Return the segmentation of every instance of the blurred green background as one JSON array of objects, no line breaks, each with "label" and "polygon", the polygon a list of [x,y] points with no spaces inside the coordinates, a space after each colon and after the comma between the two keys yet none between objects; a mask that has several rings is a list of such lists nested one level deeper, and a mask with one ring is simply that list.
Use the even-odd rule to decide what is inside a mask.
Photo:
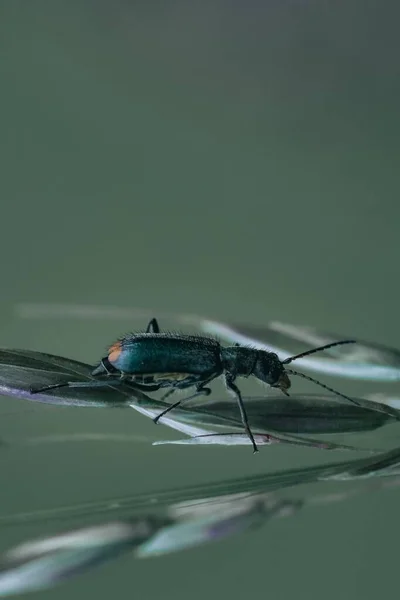
[{"label": "blurred green background", "polygon": [[[22,320],[17,304],[55,302],[147,308],[156,315],[166,311],[204,314],[214,318],[259,323],[277,319],[398,346],[399,250],[399,10],[398,3],[352,0],[334,2],[303,0],[208,2],[4,1],[0,4],[1,208],[1,345],[45,351],[95,363],[108,343],[126,330],[144,327],[146,323],[123,320]],[[394,597],[397,581],[397,529],[398,491],[390,491],[303,513],[299,517],[273,522],[257,532],[179,554],[137,563],[130,556],[41,595],[45,598],[133,597],[177,599],[225,596],[238,599],[249,593],[274,598],[372,599],[382,592]],[[149,444],[80,443],[9,448],[2,453],[1,515],[233,477],[336,458],[308,450],[272,447],[253,457],[249,448],[152,447],[149,441],[175,435],[134,413],[35,406],[2,398],[0,438],[20,440],[49,433],[110,432],[148,436]],[[0,544],[2,549],[29,537],[60,530],[66,523],[3,529]],[[335,385],[349,394],[356,385],[338,381]],[[362,392],[378,391],[376,386],[364,386]]]}]

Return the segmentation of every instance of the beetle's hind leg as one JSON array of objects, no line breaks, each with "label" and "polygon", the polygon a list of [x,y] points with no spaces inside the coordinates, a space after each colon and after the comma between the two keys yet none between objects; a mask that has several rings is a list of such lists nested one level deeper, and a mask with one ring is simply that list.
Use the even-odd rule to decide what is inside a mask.
[{"label": "beetle's hind leg", "polygon": [[112,384],[108,381],[97,381],[91,380],[87,381],[65,382],[51,385],[40,388],[32,388],[29,390],[32,395],[49,391],[65,387],[74,388],[85,388],[108,387],[111,385],[116,385],[122,383],[122,379],[116,379]]},{"label": "beetle's hind leg", "polygon": [[177,388],[173,387],[167,391],[161,398],[161,401],[163,401],[175,392]]},{"label": "beetle's hind leg", "polygon": [[[201,395],[207,396],[211,394],[211,389],[207,387],[203,387],[210,381],[206,381],[197,385],[197,391],[193,394],[185,398],[184,398],[169,406],[152,420],[156,425],[160,419],[173,409],[185,402]],[[167,392],[163,397],[163,399],[172,394],[178,388],[173,388]]]},{"label": "beetle's hind leg", "polygon": [[47,386],[45,386],[41,388],[30,388],[29,392],[33,395],[34,394],[45,392],[55,389],[66,387],[71,387],[71,382],[62,382],[64,383],[55,384]]},{"label": "beetle's hind leg", "polygon": [[158,322],[156,318],[152,318],[148,324],[146,329],[146,333],[160,333],[160,328]]},{"label": "beetle's hind leg", "polygon": [[229,390],[231,390],[235,395],[237,399],[240,411],[241,419],[246,432],[253,446],[253,453],[259,452],[257,446],[249,425],[246,411],[243,402],[240,390],[239,389],[234,382],[234,377],[230,373],[226,373],[225,378],[226,384]]}]

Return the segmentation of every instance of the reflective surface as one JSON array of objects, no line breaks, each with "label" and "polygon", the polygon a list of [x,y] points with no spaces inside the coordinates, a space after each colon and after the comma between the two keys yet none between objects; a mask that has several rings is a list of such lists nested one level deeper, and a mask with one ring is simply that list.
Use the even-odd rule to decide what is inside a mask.
[{"label": "reflective surface", "polygon": [[[328,6],[316,2],[167,4],[62,1],[55,3],[3,3],[0,9],[2,211],[1,258],[1,347],[39,351],[94,365],[106,347],[126,331],[144,328],[149,317],[158,316],[163,327],[191,331],[197,324],[189,318],[178,322],[172,315],[201,315],[213,322],[266,328],[271,322],[302,326],[399,350],[398,315],[399,298],[398,263],[399,184],[398,179],[398,5],[350,2]],[[120,520],[146,517],[165,493],[169,505],[186,501],[172,490],[192,489],[190,500],[210,497],[210,485],[218,496],[226,483],[282,473],[280,482],[298,469],[318,469],[334,462],[376,459],[364,449],[390,450],[398,446],[398,426],[388,421],[379,428],[335,434],[308,432],[304,436],[350,446],[363,446],[364,451],[327,452],[288,444],[266,444],[255,458],[248,446],[152,445],[155,441],[189,439],[131,409],[56,406],[3,396],[1,402],[0,458],[2,465],[0,553],[29,541]],[[149,598],[199,599],[211,594],[240,598],[257,592],[276,598],[372,599],[397,585],[397,534],[398,490],[386,477],[349,481],[335,479],[283,489],[276,502],[304,502],[319,497],[347,497],[341,502],[325,502],[287,517],[257,521],[257,508],[245,518],[259,525],[245,533],[149,560],[136,560],[129,552],[44,593],[59,598],[141,594]],[[399,383],[344,378],[306,371],[355,398],[391,399],[391,407],[400,395]],[[45,304],[75,305],[75,315],[29,312],[27,308]],[[250,380],[240,383],[244,396],[262,396],[266,391]],[[317,387],[296,379],[292,394],[318,394]],[[136,504],[117,514],[111,508],[134,496]],[[215,401],[228,397],[218,381],[213,388]],[[235,530],[233,524],[217,527],[218,533]]]}]

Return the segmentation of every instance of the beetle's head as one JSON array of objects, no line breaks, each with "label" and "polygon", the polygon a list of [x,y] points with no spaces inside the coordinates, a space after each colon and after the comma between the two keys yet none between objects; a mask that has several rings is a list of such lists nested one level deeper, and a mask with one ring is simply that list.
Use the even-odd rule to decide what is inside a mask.
[{"label": "beetle's head", "polygon": [[290,388],[291,384],[290,380],[277,354],[260,350],[258,353],[258,357],[253,370],[253,375],[265,383],[272,387],[281,389],[283,393],[287,394],[287,390]]},{"label": "beetle's head", "polygon": [[275,384],[271,384],[271,387],[279,388],[285,395],[290,395],[286,392],[291,386],[291,382],[288,375],[284,369],[283,368],[282,372],[279,377]]}]

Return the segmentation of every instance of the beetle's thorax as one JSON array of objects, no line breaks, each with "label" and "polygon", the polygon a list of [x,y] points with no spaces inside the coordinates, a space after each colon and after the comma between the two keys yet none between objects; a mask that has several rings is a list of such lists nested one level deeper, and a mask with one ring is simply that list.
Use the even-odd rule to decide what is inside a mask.
[{"label": "beetle's thorax", "polygon": [[221,347],[221,362],[224,370],[237,376],[246,377],[252,375],[257,359],[258,351],[254,349],[240,346]]}]

